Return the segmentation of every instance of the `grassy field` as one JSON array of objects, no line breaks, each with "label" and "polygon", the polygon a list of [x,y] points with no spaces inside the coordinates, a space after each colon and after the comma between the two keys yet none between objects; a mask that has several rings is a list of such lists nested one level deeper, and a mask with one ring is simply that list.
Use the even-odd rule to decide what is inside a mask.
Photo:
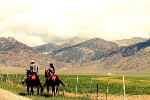
[{"label": "grassy field", "polygon": [[[85,73],[82,75],[78,73],[74,74],[76,75],[67,74],[63,73],[59,74],[61,80],[67,85],[65,89],[65,91],[73,94],[73,96],[69,97],[63,96],[62,94],[56,97],[51,96],[53,95],[47,96],[46,94],[46,90],[44,91],[44,95],[42,96],[37,96],[36,94],[32,96],[28,95],[27,94],[26,90],[26,86],[21,84],[21,81],[25,75],[25,72],[21,69],[20,69],[16,72],[20,74],[8,74],[8,78],[9,78],[7,82],[3,82],[6,81],[0,77],[0,88],[2,88],[13,92],[30,98],[34,100],[49,100],[47,99],[56,100],[82,100],[87,98],[85,97],[81,97],[75,98],[75,93],[77,92],[78,94],[95,93],[96,95],[97,88],[96,88],[98,83],[98,90],[99,94],[106,94],[106,90],[108,86],[109,90],[109,94],[114,95],[122,95],[123,93],[123,82],[122,77],[124,74],[125,78],[125,86],[126,94],[131,95],[150,95],[150,76],[148,75],[149,73],[140,72],[138,73],[131,73],[123,72],[125,73],[117,72],[119,73],[114,72],[112,73],[116,73],[111,76],[107,76],[108,71],[105,71],[99,75],[90,73],[89,75],[83,75],[87,73]],[[39,75],[40,75],[40,79],[43,85],[44,85],[45,79],[43,74],[41,73],[44,73],[44,69]],[[63,86],[60,86],[60,90],[63,91]],[[12,68],[10,72],[10,73],[14,71],[14,72],[16,71]],[[7,77],[7,75],[3,75],[3,78],[6,77]],[[8,70],[4,70],[5,68],[3,70],[3,72],[6,72]],[[108,78],[109,80],[109,86],[108,83]],[[77,80],[77,76],[78,78],[78,83]],[[21,70],[23,71],[18,71]]]},{"label": "grassy field", "polygon": [[[68,92],[75,93],[76,91],[76,85],[78,88],[78,93],[85,93],[89,92],[92,93],[96,93],[96,89],[97,83],[99,86],[99,93],[106,93],[106,88],[108,85],[109,89],[109,93],[115,95],[115,94],[119,95],[122,94],[123,91],[122,90],[123,84],[122,86],[123,79],[122,81],[122,76],[101,76],[87,75],[59,75],[61,80],[66,84],[67,84],[66,91]],[[130,77],[128,76],[126,77],[125,78],[126,94],[150,94],[150,77],[143,77],[145,76],[139,77]],[[20,83],[23,78],[26,75],[19,74],[21,75],[11,74],[9,76],[8,74],[9,80],[9,81],[14,82],[16,84]],[[43,75],[42,75],[40,75],[40,78],[43,85],[45,81],[45,79]],[[63,87],[60,87],[61,90],[63,90]],[[77,81],[77,76],[78,76],[78,84]],[[6,75],[2,77],[6,77],[8,75]],[[108,78],[109,80],[109,86],[108,83]],[[91,83],[92,81],[92,85]],[[91,89],[90,87],[91,85]],[[90,92],[89,90],[90,88]]]}]

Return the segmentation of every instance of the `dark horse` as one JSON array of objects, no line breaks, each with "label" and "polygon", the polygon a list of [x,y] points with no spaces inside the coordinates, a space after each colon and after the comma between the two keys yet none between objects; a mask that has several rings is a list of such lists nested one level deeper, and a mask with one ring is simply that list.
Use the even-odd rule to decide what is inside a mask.
[{"label": "dark horse", "polygon": [[60,79],[57,75],[51,75],[49,74],[49,70],[45,70],[45,72],[46,84],[45,84],[47,88],[47,93],[49,93],[49,86],[53,87],[52,88],[52,92],[54,96],[58,93],[59,93],[59,86],[61,83],[64,87],[65,85]]},{"label": "dark horse", "polygon": [[[40,90],[41,96],[43,92],[43,88],[40,81],[39,76],[35,73],[31,73],[31,71],[26,69],[27,71],[28,78],[27,78],[26,82],[27,86],[27,90],[28,94],[31,92],[32,96],[34,92],[33,89],[33,87],[37,87],[37,94],[39,94],[39,88]],[[29,91],[29,87],[31,87],[31,91],[30,92]]]}]

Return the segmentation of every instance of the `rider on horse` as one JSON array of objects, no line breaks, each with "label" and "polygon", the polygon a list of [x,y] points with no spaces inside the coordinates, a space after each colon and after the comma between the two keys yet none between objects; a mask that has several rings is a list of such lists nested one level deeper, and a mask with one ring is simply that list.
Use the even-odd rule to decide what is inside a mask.
[{"label": "rider on horse", "polygon": [[31,74],[37,74],[38,72],[38,66],[35,64],[34,59],[32,62],[31,60],[30,67]]},{"label": "rider on horse", "polygon": [[35,63],[33,59],[30,63],[30,73],[27,73],[27,74],[23,81],[22,82],[23,85],[25,81],[26,83],[27,78],[33,74],[36,74],[37,76],[38,71],[38,67]]},{"label": "rider on horse", "polygon": [[55,72],[55,68],[53,64],[51,62],[50,64],[50,68],[45,70],[45,77],[46,79],[52,76],[52,74],[53,76]]},{"label": "rider on horse", "polygon": [[55,68],[53,64],[51,62],[50,64],[50,68],[49,69],[50,75],[54,75],[55,71]]},{"label": "rider on horse", "polygon": [[[53,87],[52,88],[52,93],[54,93],[54,96],[59,90],[59,86],[61,83],[64,87],[66,85],[60,80],[59,76],[55,74],[55,68],[53,64],[51,62],[50,64],[49,67],[50,65],[49,69],[46,69],[45,72],[45,76],[46,80],[44,86],[45,87],[46,85],[47,89],[47,92],[49,92],[49,86]],[[56,92],[55,90],[56,88]]]},{"label": "rider on horse", "polygon": [[[47,82],[48,79],[49,78],[53,75],[55,74],[55,68],[53,64],[51,62],[50,64],[49,67],[50,65],[49,69],[46,69],[45,72],[45,76]],[[46,85],[46,82],[45,83]]]}]

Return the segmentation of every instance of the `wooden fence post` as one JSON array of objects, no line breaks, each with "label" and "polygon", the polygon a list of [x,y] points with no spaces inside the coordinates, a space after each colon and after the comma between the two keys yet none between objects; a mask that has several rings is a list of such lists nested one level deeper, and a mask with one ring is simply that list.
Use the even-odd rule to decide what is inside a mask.
[{"label": "wooden fence post", "polygon": [[18,85],[21,83],[21,76],[20,74]]},{"label": "wooden fence post", "polygon": [[96,100],[98,100],[98,83],[97,86],[97,95]]},{"label": "wooden fence post", "polygon": [[92,82],[93,84],[93,79],[94,75],[93,74],[90,84],[90,86],[87,93],[87,100],[89,96],[90,91],[91,93]]},{"label": "wooden fence post", "polygon": [[124,79],[124,75],[123,77],[123,100],[125,100],[125,86]]},{"label": "wooden fence post", "polygon": [[106,100],[108,99],[108,95],[109,89],[109,80],[108,78],[107,87],[106,96]]},{"label": "wooden fence post", "polygon": [[2,80],[2,76],[3,78],[2,73],[0,79],[1,77],[1,82]]},{"label": "wooden fence post", "polygon": [[78,82],[78,75],[77,77],[76,88],[75,98],[76,96],[77,98],[77,94],[78,88],[77,89]]},{"label": "wooden fence post", "polygon": [[64,86],[63,95],[65,95],[65,88]]},{"label": "wooden fence post", "polygon": [[[67,84],[67,79],[68,75],[67,77],[66,75],[65,84]],[[64,86],[63,95],[65,95],[65,88]]]}]

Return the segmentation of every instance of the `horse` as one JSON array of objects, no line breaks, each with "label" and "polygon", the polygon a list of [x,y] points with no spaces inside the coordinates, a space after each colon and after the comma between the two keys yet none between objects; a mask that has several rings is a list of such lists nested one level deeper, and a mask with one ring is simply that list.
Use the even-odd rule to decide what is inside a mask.
[{"label": "horse", "polygon": [[[32,73],[31,71],[26,69],[27,73],[27,77],[28,76],[26,81],[27,89],[28,94],[31,92],[32,96],[34,92],[33,89],[33,87],[37,87],[37,93],[39,96],[39,90],[40,88],[40,93],[42,96],[43,90],[43,86],[41,84],[39,77],[36,73]],[[29,87],[31,87],[31,91],[30,92],[29,91]]]},{"label": "horse", "polygon": [[49,74],[49,70],[45,70],[45,76],[46,80],[45,84],[47,88],[47,92],[49,95],[49,86],[53,87],[52,88],[52,93],[55,97],[58,92],[59,95],[59,87],[61,83],[64,87],[66,85],[60,80],[59,76],[55,75],[56,74],[51,75]]}]

